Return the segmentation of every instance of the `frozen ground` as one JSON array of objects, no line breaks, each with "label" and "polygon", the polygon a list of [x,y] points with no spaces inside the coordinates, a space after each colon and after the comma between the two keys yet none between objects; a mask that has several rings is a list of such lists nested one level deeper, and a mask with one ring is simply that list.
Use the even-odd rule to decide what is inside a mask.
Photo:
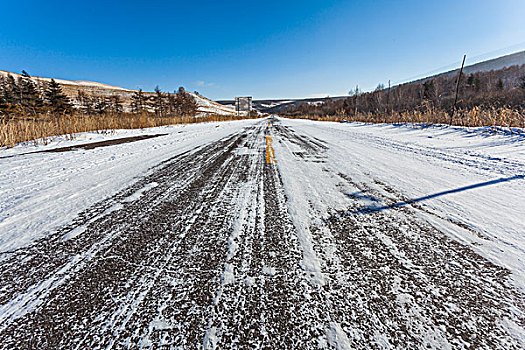
[{"label": "frozen ground", "polygon": [[[74,141],[59,138],[45,146],[22,146],[0,151],[0,238],[0,251],[12,250],[43,236],[74,219],[76,215],[102,199],[110,197],[147,174],[149,169],[178,154],[195,149],[209,142],[215,141],[237,131],[252,122],[237,121],[236,122],[193,124],[151,128],[140,130],[118,130],[110,134],[90,133],[79,134]],[[93,150],[55,153],[29,153],[62,147],[142,135],[156,135],[167,134],[168,135],[110,147],[97,148]]]},{"label": "frozen ground", "polygon": [[[479,129],[324,123],[273,118],[260,120],[202,124],[118,132],[111,135],[83,134],[75,141],[62,140],[42,147],[22,146],[0,152],[0,348],[172,348],[448,348],[525,348],[525,244],[524,239],[525,137],[517,135],[490,134]],[[110,146],[61,152],[28,153],[145,134],[161,136]]]}]

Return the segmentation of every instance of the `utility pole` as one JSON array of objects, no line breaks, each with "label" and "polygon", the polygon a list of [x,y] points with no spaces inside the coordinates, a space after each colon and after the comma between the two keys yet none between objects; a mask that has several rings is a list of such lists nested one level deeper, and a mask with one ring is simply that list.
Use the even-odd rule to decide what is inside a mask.
[{"label": "utility pole", "polygon": [[463,70],[466,57],[466,55],[464,55],[460,71],[459,72],[458,78],[457,81],[455,97],[453,109],[450,120],[450,124],[452,125],[454,115],[455,115],[456,110],[456,106],[458,97],[460,82]]},{"label": "utility pole", "polygon": [[354,113],[354,117],[357,116],[357,102],[359,90],[358,85],[356,85],[355,95],[354,106],[355,108]]},{"label": "utility pole", "polygon": [[387,100],[386,106],[387,114],[388,114],[390,110],[389,106],[390,100],[391,81],[389,79],[388,83]]}]

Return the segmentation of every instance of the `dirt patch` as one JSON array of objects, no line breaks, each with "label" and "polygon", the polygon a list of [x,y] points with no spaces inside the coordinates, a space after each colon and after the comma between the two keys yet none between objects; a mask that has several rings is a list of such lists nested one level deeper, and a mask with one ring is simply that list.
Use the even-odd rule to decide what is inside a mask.
[{"label": "dirt patch", "polygon": [[72,151],[77,150],[89,150],[101,147],[105,147],[110,146],[127,143],[168,135],[169,134],[163,133],[165,134],[140,135],[138,136],[128,137],[96,142],[77,145],[57,148],[46,150],[37,151],[18,154],[0,157],[0,159],[6,158],[10,158],[23,155],[39,153],[64,152]]},{"label": "dirt patch", "polygon": [[89,150],[97,148],[110,146],[127,143],[148,139],[168,135],[164,133],[165,134],[142,135],[109,140],[91,143],[77,145],[46,150],[34,152],[30,153],[37,153],[60,152],[65,152],[77,150],[81,149],[85,150]]}]

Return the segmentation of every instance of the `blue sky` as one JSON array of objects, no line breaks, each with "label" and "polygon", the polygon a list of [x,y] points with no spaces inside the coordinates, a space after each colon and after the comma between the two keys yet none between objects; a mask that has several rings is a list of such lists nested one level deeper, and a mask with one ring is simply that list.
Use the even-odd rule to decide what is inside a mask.
[{"label": "blue sky", "polygon": [[344,95],[357,84],[365,90],[373,89],[378,83],[401,82],[441,69],[448,70],[459,64],[463,54],[467,54],[467,63],[525,49],[525,0],[361,1],[205,1],[47,1],[1,0],[2,17],[0,24],[0,69],[19,72],[23,69],[34,75],[54,77],[75,80],[92,80],[125,87],[152,90],[158,84],[163,91],[171,91],[182,85],[191,91],[196,90],[213,99],[230,99],[237,95],[252,95],[256,98],[291,98]]}]

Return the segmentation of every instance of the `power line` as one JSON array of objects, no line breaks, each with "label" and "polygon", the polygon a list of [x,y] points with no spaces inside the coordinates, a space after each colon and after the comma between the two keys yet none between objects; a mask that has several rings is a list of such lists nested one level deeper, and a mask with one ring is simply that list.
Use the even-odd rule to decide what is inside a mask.
[{"label": "power line", "polygon": [[[521,50],[525,49],[525,42],[520,43],[481,54],[475,56],[469,57],[468,65],[472,65],[488,60],[511,54],[518,52],[520,52],[515,50]],[[408,78],[402,79],[392,84],[394,85],[398,85],[416,80],[425,78],[442,73],[455,70],[461,65],[462,61],[460,60],[449,64],[425,73],[419,74]]]}]

